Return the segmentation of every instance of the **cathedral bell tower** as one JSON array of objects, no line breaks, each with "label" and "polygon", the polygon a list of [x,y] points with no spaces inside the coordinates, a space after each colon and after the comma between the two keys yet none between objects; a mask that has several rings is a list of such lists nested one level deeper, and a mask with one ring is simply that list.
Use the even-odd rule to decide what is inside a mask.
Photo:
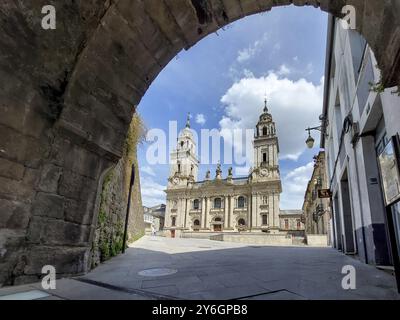
[{"label": "cathedral bell tower", "polygon": [[179,135],[177,142],[177,146],[175,150],[171,153],[171,162],[170,175],[168,180],[169,184],[169,187],[185,187],[190,184],[196,182],[198,177],[198,172],[199,162],[196,155],[196,143],[194,139],[190,124],[190,115],[188,115],[186,126]]},{"label": "cathedral bell tower", "polygon": [[265,99],[265,104],[263,112],[260,116],[256,127],[254,140],[253,144],[254,148],[254,160],[253,179],[259,179],[263,180],[268,179],[279,179],[279,146],[275,123],[273,120],[272,116],[269,112],[267,99]]}]

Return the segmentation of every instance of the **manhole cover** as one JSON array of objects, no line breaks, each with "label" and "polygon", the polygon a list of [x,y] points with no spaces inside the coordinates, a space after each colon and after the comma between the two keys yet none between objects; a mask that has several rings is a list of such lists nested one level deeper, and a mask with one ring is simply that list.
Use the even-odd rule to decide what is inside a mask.
[{"label": "manhole cover", "polygon": [[152,268],[154,269],[149,269],[141,271],[138,273],[140,276],[149,277],[158,277],[170,275],[177,273],[177,270],[175,269],[161,268]]}]

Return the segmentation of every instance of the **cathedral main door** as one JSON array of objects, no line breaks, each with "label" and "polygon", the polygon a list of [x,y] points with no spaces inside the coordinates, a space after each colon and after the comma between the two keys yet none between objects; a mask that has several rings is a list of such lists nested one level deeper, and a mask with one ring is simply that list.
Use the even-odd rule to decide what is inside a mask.
[{"label": "cathedral main door", "polygon": [[222,225],[214,225],[214,232],[222,232]]}]

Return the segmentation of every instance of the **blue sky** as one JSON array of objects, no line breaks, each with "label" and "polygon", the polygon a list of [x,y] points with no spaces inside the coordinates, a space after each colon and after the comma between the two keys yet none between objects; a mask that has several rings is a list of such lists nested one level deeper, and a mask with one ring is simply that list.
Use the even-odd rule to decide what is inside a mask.
[{"label": "blue sky", "polygon": [[[305,127],[318,125],[318,117],[322,111],[323,80],[326,44],[327,15],[321,11],[310,7],[288,7],[276,8],[269,12],[244,18],[209,36],[187,51],[180,52],[177,57],[170,62],[153,83],[140,103],[138,110],[148,129],[158,128],[168,132],[169,120],[178,121],[178,129],[184,128],[188,112],[192,114],[192,128],[199,133],[201,129],[222,129],[233,128],[250,129],[254,127],[262,110],[265,92],[269,98],[270,111],[276,123],[280,142],[280,165],[283,184],[283,193],[281,199],[281,209],[301,209],[305,189],[312,172],[312,157],[318,153],[318,143],[314,150],[307,150],[304,142],[307,137]],[[141,169],[141,179],[143,204],[149,206],[155,205],[165,201],[165,195],[163,191],[166,187],[169,170],[169,165],[150,165],[145,156],[150,143],[145,143],[139,147],[139,162]],[[207,170],[215,171],[215,165],[200,165],[199,180],[203,180]],[[248,167],[235,171],[238,175],[248,171]],[[230,165],[222,165],[225,176]],[[313,136],[319,141],[318,133]]]}]

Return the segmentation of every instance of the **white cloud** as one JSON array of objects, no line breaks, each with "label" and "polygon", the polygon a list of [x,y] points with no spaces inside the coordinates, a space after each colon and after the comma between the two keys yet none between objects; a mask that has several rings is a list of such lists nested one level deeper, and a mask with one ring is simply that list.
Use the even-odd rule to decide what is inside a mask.
[{"label": "white cloud", "polygon": [[264,34],[261,39],[258,40],[248,47],[238,51],[238,53],[237,62],[242,63],[246,62],[251,59],[262,51],[262,49],[264,46],[268,41],[270,37],[269,33],[264,33]]},{"label": "white cloud", "polygon": [[[220,122],[220,129],[250,129],[254,128],[262,111],[265,92],[267,89],[270,111],[276,123],[280,147],[280,155],[281,159],[286,159],[297,160],[306,148],[305,141],[307,137],[305,130],[308,126],[318,123],[318,118],[322,111],[323,91],[323,77],[320,84],[316,85],[303,79],[293,81],[286,78],[281,78],[274,72],[270,72],[267,76],[258,78],[244,78],[234,84],[225,94],[220,100],[225,109],[225,113]],[[319,144],[319,136],[315,134],[316,146]],[[239,139],[235,143],[242,143]]]},{"label": "white cloud", "polygon": [[145,173],[151,176],[156,176],[156,175],[153,169],[149,166],[144,166],[146,167],[142,167],[141,166],[140,171]]},{"label": "white cloud", "polygon": [[234,168],[235,172],[234,171],[236,177],[237,176],[248,176],[250,172],[250,167],[244,166],[246,167],[236,167]]},{"label": "white cloud", "polygon": [[205,125],[206,121],[206,119],[204,115],[205,114],[197,114],[196,117],[196,123],[201,125]]},{"label": "white cloud", "polygon": [[242,63],[250,59],[255,53],[255,49],[253,48],[245,48],[247,49],[240,50],[238,53],[237,61],[240,63]]},{"label": "white cloud", "polygon": [[247,78],[254,78],[254,76],[253,72],[247,69],[244,69],[243,71],[243,75]]},{"label": "white cloud", "polygon": [[283,192],[281,196],[281,201],[280,203],[281,209],[287,209],[285,210],[294,209],[301,209],[303,204],[304,198],[305,193],[307,185],[312,175],[314,164],[315,163],[311,162],[306,165],[299,167],[293,170],[283,177],[282,182],[283,186]]},{"label": "white cloud", "polygon": [[274,44],[272,52],[274,53],[278,53],[276,52],[280,51],[281,47],[281,44],[278,42],[279,43]]},{"label": "white cloud", "polygon": [[291,71],[284,63],[282,66],[281,64],[279,71],[276,73],[281,76],[286,76],[290,74],[291,72]]},{"label": "white cloud", "polygon": [[311,75],[314,71],[314,67],[312,63],[308,63],[304,72],[307,75]]},{"label": "white cloud", "polygon": [[140,180],[141,185],[142,201],[143,205],[149,207],[157,205],[161,203],[165,203],[166,199],[166,195],[164,191],[166,188],[166,186],[159,184],[152,179],[151,177],[141,176],[141,182]]}]

